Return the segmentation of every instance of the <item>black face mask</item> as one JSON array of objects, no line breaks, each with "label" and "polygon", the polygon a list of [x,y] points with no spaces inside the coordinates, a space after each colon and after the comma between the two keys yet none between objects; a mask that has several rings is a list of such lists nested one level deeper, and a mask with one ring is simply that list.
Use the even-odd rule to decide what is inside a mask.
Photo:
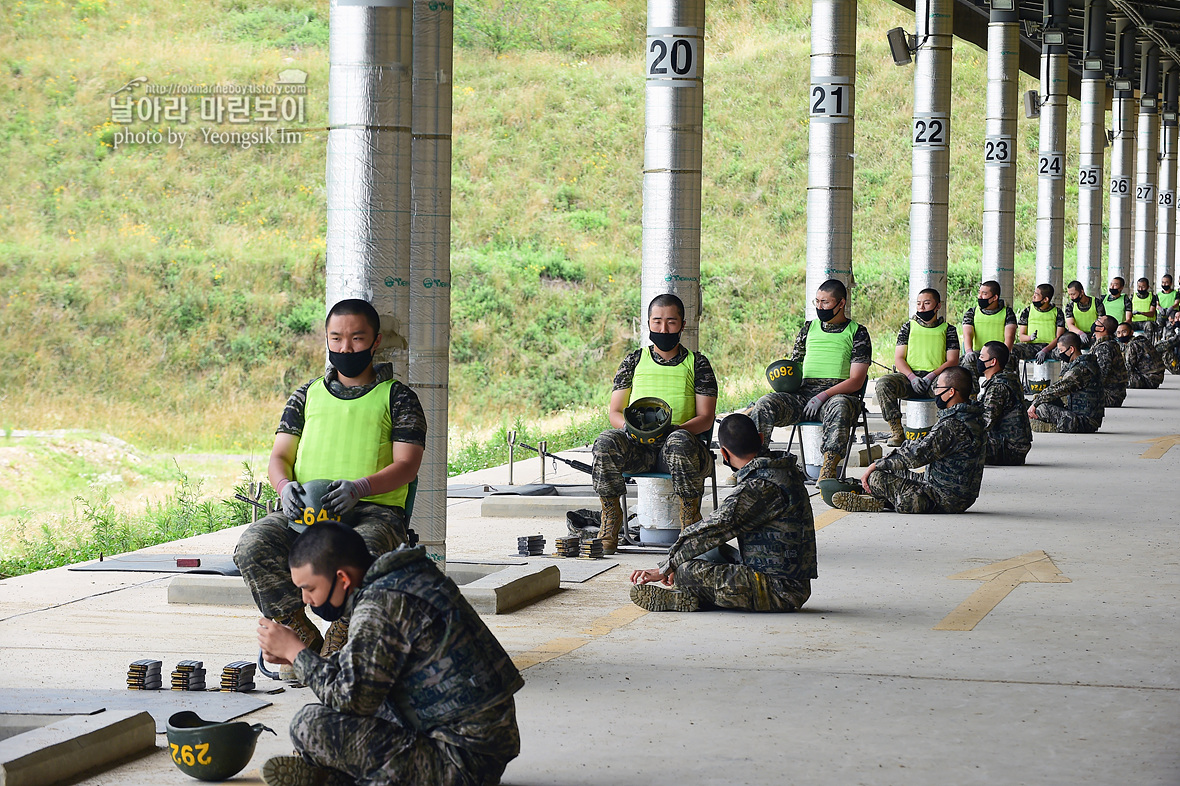
[{"label": "black face mask", "polygon": [[976,357],[975,366],[977,376],[984,376],[986,371],[990,367],[989,365],[990,361],[986,362],[980,358]]},{"label": "black face mask", "polygon": [[1055,350],[1055,353],[1060,361],[1064,363],[1067,363],[1071,362],[1071,357],[1068,353],[1061,350]]},{"label": "black face mask", "polygon": [[343,376],[351,379],[359,377],[373,363],[373,354],[372,347],[364,350],[349,353],[329,351],[329,360],[332,366]]},{"label": "black face mask", "polygon": [[816,317],[823,323],[827,323],[833,319],[836,313],[835,309],[816,308]]},{"label": "black face mask", "polygon": [[1130,343],[1131,336],[1117,336],[1117,341],[1122,344]]},{"label": "black face mask", "polygon": [[664,352],[669,352],[675,348],[680,342],[681,333],[663,333],[649,332],[649,337],[653,344],[660,350]]},{"label": "black face mask", "polygon": [[934,398],[937,409],[941,410],[945,410],[949,405],[948,401],[943,398],[941,394],[935,394]]},{"label": "black face mask", "polygon": [[348,593],[346,593],[344,601],[338,606],[331,604],[331,597],[335,590],[337,576],[334,575],[327,598],[324,604],[310,607],[312,612],[326,621],[333,622],[339,619],[343,616],[348,597]]},{"label": "black face mask", "polygon": [[1032,306],[1039,310],[1042,310],[1044,305],[1046,301],[1042,300],[1035,300],[1031,302]]},{"label": "black face mask", "polygon": [[1173,287],[1170,285],[1161,285],[1161,290],[1166,293],[1170,293],[1171,292]]},{"label": "black face mask", "polygon": [[1144,289],[1138,289],[1137,292],[1138,297],[1143,298],[1148,296],[1148,290]]},{"label": "black face mask", "polygon": [[1080,296],[1078,297],[1070,298],[1071,303],[1076,304],[1077,304],[1081,302],[1081,298]]},{"label": "black face mask", "polygon": [[1112,297],[1115,297],[1121,294],[1121,290],[1115,288],[1111,288],[1110,287],[1109,292]]},{"label": "black face mask", "polygon": [[933,321],[937,315],[937,309],[933,310],[916,312],[916,316],[921,320],[928,323]]},{"label": "black face mask", "polygon": [[728,453],[722,453],[722,462],[726,467],[732,471],[737,472],[736,468],[731,464],[729,460]]},{"label": "black face mask", "polygon": [[977,302],[980,309],[986,309],[990,307],[991,299],[979,298],[978,297]]}]

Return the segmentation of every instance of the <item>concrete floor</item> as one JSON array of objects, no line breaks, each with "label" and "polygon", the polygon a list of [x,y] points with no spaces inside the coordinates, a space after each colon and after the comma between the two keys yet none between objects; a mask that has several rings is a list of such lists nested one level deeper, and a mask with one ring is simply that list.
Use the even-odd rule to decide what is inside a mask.
[{"label": "concrete floor", "polygon": [[[1157,459],[1141,458],[1151,439],[1180,433],[1180,378],[1169,376],[1160,391],[1130,391],[1125,408],[1109,411],[1101,433],[1087,436],[1038,434],[1028,467],[987,469],[981,498],[965,515],[919,517],[831,512],[816,496],[820,575],[805,611],[791,616],[726,613],[648,614],[628,602],[629,571],[657,563],[656,556],[621,555],[619,567],[511,614],[484,618],[524,671],[526,686],[516,697],[524,747],[505,775],[506,784],[772,783],[821,784],[1180,784],[1180,546],[1174,513],[1180,446]],[[213,675],[224,663],[254,656],[254,614],[242,609],[166,605],[167,576],[53,571],[0,582],[0,687],[112,687],[121,685],[131,660],[155,656],[169,669],[181,658],[202,658]],[[481,518],[479,500],[451,500],[447,551],[452,559],[505,559],[523,534],[563,535],[563,520]],[[265,757],[290,751],[286,725],[296,708],[314,699],[307,689],[289,689],[245,719],[273,726],[281,736],[264,735],[249,768],[235,782],[252,783]],[[186,784],[163,749],[79,784]],[[1048,555],[1032,571],[1015,569],[990,582],[950,576],[1040,551]],[[239,533],[228,531],[154,548],[165,553],[229,553]],[[1012,577],[1026,580],[1009,591],[959,608],[973,593],[994,590]],[[471,474],[471,482],[507,482],[504,468]],[[535,479],[536,458],[516,467],[517,483]],[[1068,582],[1029,581],[1054,578],[1053,565]]]}]

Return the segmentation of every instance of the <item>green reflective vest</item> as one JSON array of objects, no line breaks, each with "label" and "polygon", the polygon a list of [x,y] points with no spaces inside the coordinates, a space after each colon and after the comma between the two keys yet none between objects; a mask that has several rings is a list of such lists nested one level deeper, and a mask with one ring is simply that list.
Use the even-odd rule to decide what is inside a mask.
[{"label": "green reflective vest", "polygon": [[859,325],[850,319],[845,325],[843,330],[837,333],[830,333],[823,331],[821,322],[815,318],[809,327],[803,364],[803,379],[817,378],[822,379],[848,379],[850,375],[850,364],[854,337]]},{"label": "green reflective vest", "polygon": [[943,323],[934,327],[928,327],[913,319],[910,322],[909,338],[906,353],[906,362],[913,371],[931,372],[946,362],[947,324]]},{"label": "green reflective vest", "polygon": [[1038,335],[1033,343],[1040,344],[1048,344],[1055,340],[1057,333],[1057,322],[1060,311],[1056,306],[1048,311],[1041,311],[1034,306],[1030,306],[1027,324],[1027,335],[1032,336],[1034,332]]},{"label": "green reflective vest", "polygon": [[[389,403],[392,379],[379,383],[361,397],[353,399],[340,399],[329,393],[322,377],[312,382],[308,388],[305,406],[305,426],[298,443],[294,474],[297,481],[316,479],[354,480],[374,474],[392,464],[391,418]],[[403,486],[392,491],[362,498],[363,501],[389,506],[404,507],[409,486]]]},{"label": "green reflective vest", "polygon": [[1174,288],[1172,292],[1160,292],[1158,295],[1159,307],[1163,309],[1169,309],[1174,307],[1177,299],[1177,292]]},{"label": "green reflective vest", "polygon": [[972,345],[973,351],[979,352],[985,343],[992,341],[1004,342],[1006,322],[1007,308],[1002,305],[995,314],[985,314],[982,309],[976,309],[974,316],[973,330],[974,332]]},{"label": "green reflective vest", "polygon": [[1109,296],[1104,299],[1104,306],[1105,314],[1113,317],[1119,324],[1125,320],[1126,310],[1125,296],[1121,294],[1113,297]]},{"label": "green reflective vest", "polygon": [[[1150,292],[1147,296],[1142,298],[1137,295],[1132,295],[1132,312],[1149,311],[1151,307],[1152,296]],[[1132,322],[1145,322],[1152,321],[1154,318],[1135,313],[1132,318]]]},{"label": "green reflective vest", "polygon": [[1075,302],[1073,305],[1072,314],[1076,327],[1081,330],[1089,332],[1092,326],[1098,317],[1099,301],[1092,297],[1089,310],[1082,308],[1080,304]]},{"label": "green reflective vest", "polygon": [[694,353],[689,351],[679,364],[672,366],[661,365],[655,361],[649,348],[643,348],[641,353],[639,362],[634,373],[630,401],[634,401],[646,397],[654,397],[664,400],[672,408],[672,421],[674,425],[680,425],[696,416],[695,399],[695,360]]}]

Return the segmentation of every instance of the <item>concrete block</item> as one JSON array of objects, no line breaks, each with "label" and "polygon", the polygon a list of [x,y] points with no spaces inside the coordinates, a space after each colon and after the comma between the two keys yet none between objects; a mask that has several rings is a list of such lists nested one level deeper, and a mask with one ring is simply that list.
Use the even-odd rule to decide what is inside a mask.
[{"label": "concrete block", "polygon": [[127,757],[155,747],[155,722],[148,712],[122,711],[109,711],[97,715],[65,717],[40,728],[0,741],[0,786],[45,786],[66,780],[88,770],[103,767]]},{"label": "concrete block", "polygon": [[559,588],[560,584],[560,569],[555,565],[540,566],[526,565],[510,566],[459,587],[463,595],[479,614],[500,614],[534,601]]},{"label": "concrete block", "polygon": [[567,511],[586,508],[598,511],[601,503],[597,497],[552,496],[540,497],[536,496],[494,495],[483,498],[480,514],[485,517],[497,517],[520,518],[536,517],[564,519]]},{"label": "concrete block", "polygon": [[198,574],[179,575],[170,582],[168,589],[168,604],[186,604],[253,607],[255,603],[242,577],[233,577]]}]

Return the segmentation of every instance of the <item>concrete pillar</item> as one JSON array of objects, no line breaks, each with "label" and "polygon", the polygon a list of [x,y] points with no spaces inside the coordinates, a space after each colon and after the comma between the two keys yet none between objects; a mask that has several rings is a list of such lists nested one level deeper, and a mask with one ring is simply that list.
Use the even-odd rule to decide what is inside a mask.
[{"label": "concrete pillar", "polygon": [[1131,270],[1132,226],[1132,208],[1134,201],[1135,134],[1136,124],[1134,91],[1131,80],[1135,70],[1136,50],[1135,31],[1128,19],[1116,18],[1116,53],[1115,86],[1112,103],[1112,118],[1113,134],[1110,182],[1109,186],[1110,208],[1107,282],[1115,276],[1128,277]]},{"label": "concrete pillar", "polygon": [[394,376],[405,381],[408,371],[410,220],[412,23],[411,0],[385,0],[379,5],[360,5],[332,0],[330,8],[327,168],[326,301],[329,306],[344,298],[362,298],[371,301],[380,316],[383,340],[377,359],[394,363]]},{"label": "concrete pillar", "polygon": [[427,443],[419,475],[411,525],[432,559],[445,564],[450,318],[451,271],[450,266],[451,163],[453,44],[453,9],[450,4],[426,0],[413,0],[412,172],[411,196],[409,383],[420,399],[428,424]]},{"label": "concrete pillar", "polygon": [[1162,61],[1164,80],[1161,141],[1161,158],[1159,168],[1159,191],[1157,225],[1156,277],[1153,281],[1153,289],[1163,275],[1172,273],[1176,246],[1175,232],[1176,228],[1177,147],[1178,139],[1177,110],[1177,98],[1180,91],[1180,73],[1175,62],[1169,59]]},{"label": "concrete pillar", "polygon": [[988,30],[988,74],[984,150],[984,194],[982,254],[982,279],[999,281],[1003,293],[1011,303],[1014,275],[1016,175],[1016,141],[1019,104],[1018,84],[1019,66],[1019,15],[1013,2],[1010,10],[997,8],[1001,3],[992,2]]},{"label": "concrete pillar", "polygon": [[812,7],[809,105],[810,109],[807,207],[806,317],[811,320],[815,314],[813,297],[819,285],[829,279],[840,279],[849,289],[851,302],[852,268],[853,172],[856,28],[856,0],[813,0]]},{"label": "concrete pillar", "polygon": [[[1143,41],[1140,60],[1140,96],[1137,143],[1134,220],[1133,278],[1146,277],[1154,289],[1155,278],[1156,236],[1158,169],[1157,155],[1159,135],[1158,109],[1159,93],[1159,49],[1154,43]],[[1128,290],[1134,290],[1134,282],[1128,281]]]},{"label": "concrete pillar", "polygon": [[1100,295],[1104,289],[1102,275],[1103,197],[1106,186],[1104,172],[1106,83],[1103,65],[1106,43],[1105,33],[1107,17],[1105,0],[1087,0],[1085,15],[1085,44],[1081,88],[1081,130],[1079,144],[1079,196],[1077,242],[1077,277],[1090,295]]},{"label": "concrete pillar", "polygon": [[[1060,304],[1062,297],[1062,277],[1064,242],[1065,163],[1066,145],[1066,121],[1068,94],[1068,56],[1063,37],[1068,28],[1068,5],[1066,0],[1044,0],[1047,22],[1043,32],[1041,63],[1041,87],[1042,103],[1039,128],[1038,195],[1036,262],[1036,283],[1050,283],[1055,289],[1054,302]],[[1053,35],[1060,36],[1061,43],[1045,43]]]},{"label": "concrete pillar", "polygon": [[921,288],[933,287],[945,295],[946,288],[951,106],[951,85],[954,0],[917,0],[916,11],[918,48],[915,54],[912,173],[912,191],[910,215],[910,283],[909,302],[913,302]]}]

